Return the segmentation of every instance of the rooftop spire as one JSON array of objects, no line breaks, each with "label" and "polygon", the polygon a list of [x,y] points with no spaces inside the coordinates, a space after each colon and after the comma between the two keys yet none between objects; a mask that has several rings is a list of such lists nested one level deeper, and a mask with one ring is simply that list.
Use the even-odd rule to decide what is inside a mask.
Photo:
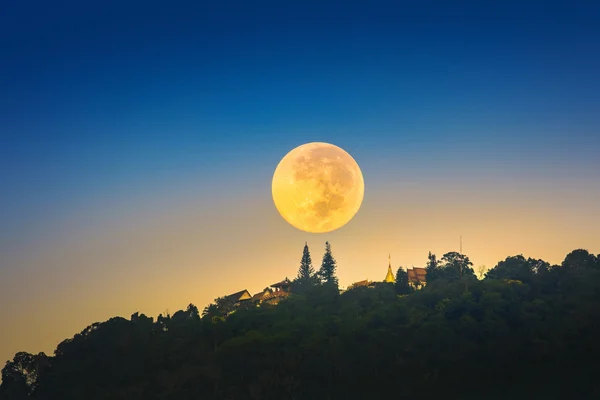
[{"label": "rooftop spire", "polygon": [[384,282],[393,283],[395,283],[395,279],[394,275],[392,271],[391,264],[391,254],[389,254],[389,262],[387,274],[385,278]]}]

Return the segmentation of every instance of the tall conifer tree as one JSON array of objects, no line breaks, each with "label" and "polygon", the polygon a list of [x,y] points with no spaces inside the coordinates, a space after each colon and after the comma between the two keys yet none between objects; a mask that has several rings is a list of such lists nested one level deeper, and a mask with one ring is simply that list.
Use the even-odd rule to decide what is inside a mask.
[{"label": "tall conifer tree", "polygon": [[412,292],[412,289],[409,284],[408,275],[407,271],[404,268],[400,267],[397,269],[395,287],[398,294],[407,294]]},{"label": "tall conifer tree", "polygon": [[441,274],[439,267],[439,260],[437,260],[436,256],[430,252],[429,251],[428,257],[428,261],[426,266],[427,282],[431,282],[439,278]]},{"label": "tall conifer tree", "polygon": [[298,275],[295,282],[302,284],[313,284],[315,281],[315,272],[312,263],[310,255],[309,249],[306,242],[305,243],[303,254],[298,272]]},{"label": "tall conifer tree", "polygon": [[335,274],[337,266],[336,267],[336,262],[331,253],[331,247],[329,243],[330,242],[326,242],[325,254],[324,254],[321,267],[318,273],[320,280],[325,284],[329,284],[338,285],[338,280]]}]

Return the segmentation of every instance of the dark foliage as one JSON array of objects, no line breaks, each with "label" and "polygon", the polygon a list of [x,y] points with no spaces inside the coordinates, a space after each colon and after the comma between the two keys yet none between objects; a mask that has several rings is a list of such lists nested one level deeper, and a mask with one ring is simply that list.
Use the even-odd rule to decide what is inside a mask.
[{"label": "dark foliage", "polygon": [[298,274],[296,278],[293,283],[293,287],[296,292],[304,292],[311,289],[315,285],[319,283],[319,278],[313,267],[308,245],[305,243],[301,260],[300,266],[298,270]]},{"label": "dark foliage", "polygon": [[497,266],[491,270],[486,274],[486,278],[491,279],[510,279],[519,280],[525,283],[532,283],[536,275],[539,273],[547,272],[550,266],[547,262],[530,258],[526,259],[521,255],[508,257],[503,261],[499,262]]},{"label": "dark foliage", "polygon": [[568,268],[600,268],[600,259],[586,250],[582,249],[577,249],[567,255],[565,259],[562,264],[563,267]]},{"label": "dark foliage", "polygon": [[337,267],[336,262],[332,255],[331,250],[330,242],[326,242],[326,247],[322,262],[321,268],[318,272],[318,275],[322,283],[331,285],[338,286],[338,280],[336,274],[336,269]]},{"label": "dark foliage", "polygon": [[468,261],[451,254],[435,269],[446,270],[451,279],[442,278],[411,294],[398,294],[404,284],[377,284],[374,288],[360,287],[341,294],[329,285],[316,285],[273,306],[247,307],[224,316],[207,306],[202,319],[195,305],[154,320],[136,312],[129,320],[119,317],[95,324],[59,344],[53,357],[20,353],[3,368],[0,399],[86,400],[107,399],[274,399],[443,398],[454,399],[600,399],[600,323],[600,269],[590,256],[567,257],[563,266],[550,266],[542,261],[515,256],[500,262],[481,282],[470,275]]},{"label": "dark foliage", "polygon": [[408,274],[404,268],[399,267],[396,274],[396,281],[395,286],[397,294],[407,294],[412,292],[413,290],[409,283]]},{"label": "dark foliage", "polygon": [[439,261],[437,259],[435,255],[430,252],[429,251],[428,257],[428,261],[426,267],[427,274],[427,278],[429,282],[435,281],[438,277],[437,270],[439,265]]},{"label": "dark foliage", "polygon": [[475,274],[472,267],[472,263],[467,256],[456,252],[450,252],[443,255],[441,260],[437,260],[434,254],[429,253],[428,259],[428,263],[426,268],[427,272],[427,281],[429,285],[437,281],[441,281],[445,284],[452,282],[456,282],[460,280],[464,277],[470,277],[475,278]]}]

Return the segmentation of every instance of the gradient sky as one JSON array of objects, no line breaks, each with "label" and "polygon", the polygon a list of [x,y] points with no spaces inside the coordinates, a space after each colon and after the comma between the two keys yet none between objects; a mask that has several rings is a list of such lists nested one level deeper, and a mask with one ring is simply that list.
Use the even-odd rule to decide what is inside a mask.
[{"label": "gradient sky", "polygon": [[[361,279],[383,280],[390,252],[394,266],[423,265],[430,250],[439,255],[458,249],[461,234],[464,251],[476,265],[493,266],[508,255],[522,254],[558,263],[575,247],[600,253],[600,4],[595,0],[554,2],[496,1],[314,2],[289,0],[268,2],[164,2],[8,1],[0,13],[0,252],[0,362],[20,351],[51,353],[57,344],[94,322],[139,311],[154,317],[168,309],[173,312],[192,302],[201,309],[216,297],[247,288],[252,293],[297,272],[305,240],[318,266],[327,239],[331,242],[342,287]],[[365,179],[365,198],[361,210],[346,227],[330,234],[308,234],[295,230],[278,215],[271,198],[270,181],[279,160],[292,148],[310,141],[326,141],[346,149],[361,166]]]}]

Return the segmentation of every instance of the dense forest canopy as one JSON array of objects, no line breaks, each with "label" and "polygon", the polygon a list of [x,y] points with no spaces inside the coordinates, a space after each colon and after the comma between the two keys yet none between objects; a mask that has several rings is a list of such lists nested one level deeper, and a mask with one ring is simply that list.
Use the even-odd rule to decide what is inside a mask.
[{"label": "dense forest canopy", "polygon": [[372,287],[360,287],[340,293],[335,275],[336,264],[328,244],[321,268],[315,271],[306,246],[297,278],[293,283],[291,295],[277,305],[246,303],[239,305],[220,297],[201,311],[191,303],[186,309],[154,319],[135,312],[130,319],[117,317],[90,326],[57,346],[53,356],[20,352],[3,367],[0,399],[87,399],[283,399],[402,398],[442,398],[483,399],[600,398],[600,257],[579,249],[568,254],[560,266],[518,255],[504,259],[478,280],[469,257],[452,251],[439,258],[429,253],[427,268],[427,285],[419,291],[410,286],[404,269],[398,267],[395,284],[379,283]]}]

